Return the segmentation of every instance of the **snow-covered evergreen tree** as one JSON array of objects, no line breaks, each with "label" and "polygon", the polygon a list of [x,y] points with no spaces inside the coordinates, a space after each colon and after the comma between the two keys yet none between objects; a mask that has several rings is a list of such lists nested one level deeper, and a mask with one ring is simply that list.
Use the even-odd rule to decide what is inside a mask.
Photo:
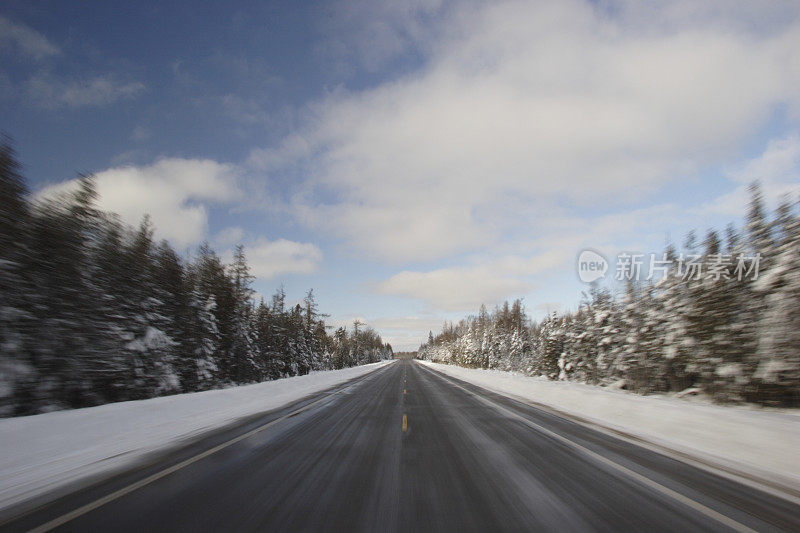
[{"label": "snow-covered evergreen tree", "polygon": [[754,292],[759,295],[764,304],[757,325],[757,343],[754,358],[758,362],[752,376],[756,395],[769,403],[797,405],[800,401],[800,219],[795,206],[784,204],[779,212],[780,229],[781,233],[776,257],[772,260],[770,269],[754,283]]}]

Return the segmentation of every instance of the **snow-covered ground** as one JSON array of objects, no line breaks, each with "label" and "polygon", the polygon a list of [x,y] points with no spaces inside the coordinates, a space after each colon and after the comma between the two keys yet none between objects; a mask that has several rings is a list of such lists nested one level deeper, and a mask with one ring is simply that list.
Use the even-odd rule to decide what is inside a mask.
[{"label": "snow-covered ground", "polygon": [[121,403],[0,420],[0,510],[68,483],[134,463],[146,454],[173,446],[180,441],[248,416],[273,409],[365,374],[392,361],[333,371],[328,371],[245,386]]},{"label": "snow-covered ground", "polygon": [[576,383],[553,381],[501,371],[473,369],[420,361],[435,370],[504,395],[546,405],[564,413],[585,419],[604,427],[620,431],[695,458],[704,463],[741,473],[794,490],[800,489],[800,409],[775,410],[754,407],[722,406],[699,401],[662,396],[643,396],[623,391]]}]

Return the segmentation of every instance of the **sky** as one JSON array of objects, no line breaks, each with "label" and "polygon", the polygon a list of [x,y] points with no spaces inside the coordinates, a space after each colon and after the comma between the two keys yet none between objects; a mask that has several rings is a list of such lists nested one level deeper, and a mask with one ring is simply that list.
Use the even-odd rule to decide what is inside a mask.
[{"label": "sky", "polygon": [[319,2],[39,2],[3,0],[0,10],[0,130],[12,137],[34,198],[71,187],[79,173],[95,173],[101,205],[135,226],[149,212],[157,233],[188,258],[205,240],[225,258],[240,243],[257,278],[253,287],[266,298],[283,283],[290,301],[299,301],[310,287],[333,326],[366,320],[397,350],[414,349],[443,323],[519,297],[533,318],[578,307],[587,286],[577,278],[576,257],[586,247],[612,258],[621,251],[661,253],[667,243],[681,244],[687,231],[743,224],[749,182],[760,179],[770,207],[784,194],[800,194],[800,2],[732,0],[641,2],[622,0],[497,1]]}]

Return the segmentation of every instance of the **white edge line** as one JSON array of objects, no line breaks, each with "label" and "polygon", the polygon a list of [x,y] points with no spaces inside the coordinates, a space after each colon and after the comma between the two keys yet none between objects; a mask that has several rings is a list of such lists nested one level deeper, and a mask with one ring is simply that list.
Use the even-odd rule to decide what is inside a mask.
[{"label": "white edge line", "polygon": [[518,414],[505,407],[468,390],[459,384],[450,381],[451,385],[458,388],[474,397],[483,403],[509,416],[522,422],[530,427],[547,435],[591,457],[596,460],[625,474],[653,489],[728,527],[740,532],[755,533],[754,530],[690,498],[652,480],[589,449]]},{"label": "white edge line", "polygon": [[[321,398],[300,408],[225,442],[138,481],[91,502],[29,530],[30,533],[41,533],[49,531],[87,513],[156,481],[200,460],[263,431],[282,421],[308,410],[320,403],[343,391],[348,385],[342,389],[327,394]],[[385,364],[354,379],[365,377],[389,365]]]},{"label": "white edge line", "polygon": [[796,505],[800,505],[800,498],[794,494],[791,486],[781,483],[774,485],[759,479],[757,475],[751,475],[723,465],[716,463],[711,459],[706,460],[701,457],[693,457],[690,451],[683,451],[679,449],[673,449],[666,445],[651,441],[646,437],[633,434],[626,434],[623,430],[604,425],[600,422],[547,405],[527,398],[453,376],[444,371],[431,368],[424,364],[422,365],[430,371],[441,374],[451,379],[466,381],[475,386],[533,408],[595,430],[608,436],[624,441],[697,468],[704,471],[762,492]]}]

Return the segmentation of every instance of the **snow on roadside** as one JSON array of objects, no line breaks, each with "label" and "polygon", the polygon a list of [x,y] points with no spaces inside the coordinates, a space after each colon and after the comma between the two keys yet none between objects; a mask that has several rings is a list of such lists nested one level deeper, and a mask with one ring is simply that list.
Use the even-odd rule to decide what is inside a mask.
[{"label": "snow on roadside", "polygon": [[800,409],[771,410],[754,407],[722,406],[664,396],[646,396],[578,383],[554,381],[507,372],[466,368],[423,361],[418,361],[433,369],[498,393],[550,406],[562,412],[586,419],[603,426],[630,434],[708,462],[796,489],[800,489]]},{"label": "snow on roadside", "polygon": [[340,370],[319,372],[251,385],[135,401],[0,420],[0,510],[71,482],[134,463],[151,452],[170,447],[182,440],[225,425],[248,416],[271,410],[365,374],[391,362],[383,362]]}]

